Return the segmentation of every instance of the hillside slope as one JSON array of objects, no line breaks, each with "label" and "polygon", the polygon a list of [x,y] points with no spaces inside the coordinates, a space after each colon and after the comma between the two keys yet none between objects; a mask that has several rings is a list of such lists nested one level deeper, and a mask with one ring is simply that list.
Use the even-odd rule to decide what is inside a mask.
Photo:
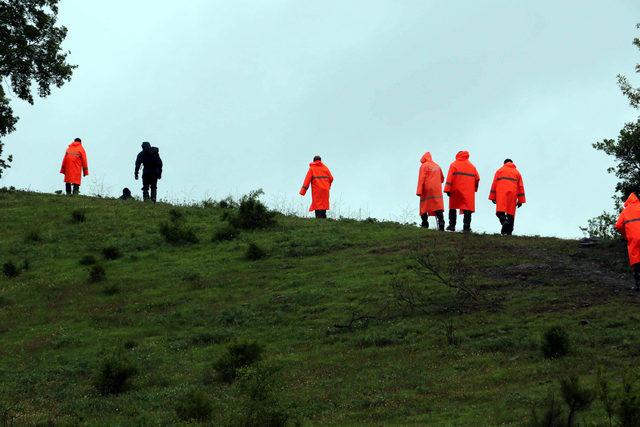
[{"label": "hillside slope", "polygon": [[[280,216],[274,229],[242,232],[235,240],[212,243],[211,236],[221,225],[222,209],[216,205],[181,207],[185,223],[194,229],[201,243],[170,246],[159,233],[159,224],[169,218],[172,206],[83,197],[71,197],[4,191],[0,195],[0,263],[13,262],[22,272],[14,278],[0,277],[0,419],[13,419],[17,425],[38,423],[108,425],[178,424],[176,406],[190,390],[202,390],[213,403],[212,423],[227,422],[244,409],[241,386],[209,381],[213,364],[231,343],[256,341],[264,347],[264,364],[280,367],[273,378],[275,398],[295,418],[309,424],[339,424],[520,425],[530,417],[532,405],[558,389],[558,379],[574,373],[593,386],[598,369],[619,388],[620,378],[636,369],[640,345],[638,295],[627,289],[631,282],[622,245],[581,249],[576,241],[542,238],[447,234],[392,223],[311,220]],[[138,368],[128,391],[103,397],[94,385],[99,364],[111,354],[125,354]],[[415,257],[430,251],[445,280],[450,273],[479,291],[479,300],[463,300],[455,291],[429,279]],[[549,325],[564,325],[571,339],[571,352],[564,358],[544,359],[538,343]],[[93,255],[105,269],[106,279],[93,284],[88,280],[90,267],[78,262],[87,255]],[[579,419],[594,422],[605,420],[603,406],[596,401]],[[251,241],[265,249],[268,257],[253,262],[243,258]],[[103,260],[102,249],[112,246],[123,255],[115,260]],[[72,222],[72,211],[85,212],[85,222]]]}]

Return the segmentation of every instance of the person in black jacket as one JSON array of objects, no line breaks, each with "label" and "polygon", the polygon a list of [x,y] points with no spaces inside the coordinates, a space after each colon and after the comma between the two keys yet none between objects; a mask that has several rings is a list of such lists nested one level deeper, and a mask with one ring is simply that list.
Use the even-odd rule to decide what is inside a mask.
[{"label": "person in black jacket", "polygon": [[139,177],[139,170],[142,164],[144,166],[142,175],[143,187],[143,200],[146,201],[149,199],[155,203],[157,195],[157,181],[161,178],[163,165],[159,153],[159,148],[150,146],[150,143],[146,141],[142,143],[142,151],[138,154],[135,165],[135,169],[134,176],[137,181]]}]

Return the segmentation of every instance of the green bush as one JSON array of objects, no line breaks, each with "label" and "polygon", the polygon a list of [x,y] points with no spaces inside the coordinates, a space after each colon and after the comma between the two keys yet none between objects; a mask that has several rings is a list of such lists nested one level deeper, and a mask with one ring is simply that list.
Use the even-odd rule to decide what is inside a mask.
[{"label": "green bush", "polygon": [[73,210],[71,214],[71,222],[74,223],[82,223],[86,221],[86,215],[84,211],[80,210]]},{"label": "green bush", "polygon": [[85,255],[79,260],[80,265],[88,266],[91,265],[96,264],[97,260],[96,259],[93,255]]},{"label": "green bush", "polygon": [[238,229],[231,224],[225,223],[217,229],[214,233],[212,240],[214,242],[226,241],[230,241],[236,238],[240,233]]},{"label": "green bush", "polygon": [[89,276],[88,281],[91,283],[97,283],[102,281],[105,280],[106,276],[106,272],[104,268],[100,265],[96,264],[97,265],[93,265],[89,271]]},{"label": "green bush", "polygon": [[246,260],[254,261],[262,259],[266,257],[267,255],[266,251],[256,244],[256,243],[251,242],[247,248],[244,256]]},{"label": "green bush", "polygon": [[137,369],[129,358],[122,354],[118,354],[107,357],[100,365],[95,380],[95,386],[101,395],[106,395],[119,394],[127,390],[130,385],[130,379],[137,374]]},{"label": "green bush", "polygon": [[207,421],[210,417],[212,412],[212,405],[206,394],[201,391],[194,390],[187,393],[186,395],[179,399],[176,405],[176,413],[179,418],[184,421],[189,421],[193,420],[203,422]]},{"label": "green bush", "polygon": [[170,212],[170,218],[169,222],[164,222],[160,224],[160,233],[164,238],[167,243],[175,245],[184,244],[194,244],[199,242],[199,240],[193,229],[184,225],[183,213],[176,209],[172,209]]},{"label": "green bush", "polygon": [[568,416],[566,424],[569,427],[574,426],[576,414],[589,408],[596,397],[596,393],[592,390],[581,385],[578,377],[572,376],[561,380],[561,393],[566,405],[568,409]]},{"label": "green bush", "polygon": [[102,253],[103,257],[107,260],[115,260],[121,257],[123,255],[122,254],[119,248],[115,246],[109,246],[102,249]]},{"label": "green bush", "polygon": [[559,326],[553,326],[546,330],[543,336],[541,347],[543,353],[546,358],[559,358],[568,354],[570,350],[570,342],[569,335],[563,327]]},{"label": "green bush", "polygon": [[214,363],[213,368],[216,373],[216,377],[220,382],[231,383],[235,381],[237,377],[239,369],[252,365],[262,359],[263,347],[254,341],[250,343],[236,343],[227,347],[227,351]]},{"label": "green bush", "polygon": [[8,261],[3,264],[3,273],[5,277],[10,278],[14,278],[18,276],[20,272],[20,270],[13,261]]},{"label": "green bush", "polygon": [[258,426],[281,427],[285,426],[290,421],[291,417],[289,413],[283,406],[274,391],[277,380],[275,376],[277,369],[259,364],[259,365],[243,368],[239,371],[238,388],[242,404],[241,410],[235,424],[243,426]]},{"label": "green bush", "polygon": [[112,296],[117,294],[120,293],[120,287],[115,284],[110,284],[106,286],[105,286],[103,290],[103,293],[108,296]]},{"label": "green bush", "polygon": [[245,230],[252,230],[272,227],[275,223],[275,212],[269,210],[258,198],[264,193],[261,189],[250,193],[241,198],[238,207],[231,212],[225,212],[222,219],[227,219],[231,225],[238,229]]}]

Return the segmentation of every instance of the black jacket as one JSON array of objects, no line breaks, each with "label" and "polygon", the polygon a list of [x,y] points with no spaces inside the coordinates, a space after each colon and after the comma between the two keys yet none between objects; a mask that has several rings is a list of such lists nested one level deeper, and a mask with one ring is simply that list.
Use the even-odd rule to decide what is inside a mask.
[{"label": "black jacket", "polygon": [[143,149],[137,156],[135,167],[135,173],[137,176],[141,165],[144,165],[143,176],[153,176],[159,179],[161,178],[163,164],[159,154],[159,149],[156,147],[149,147],[149,149]]}]

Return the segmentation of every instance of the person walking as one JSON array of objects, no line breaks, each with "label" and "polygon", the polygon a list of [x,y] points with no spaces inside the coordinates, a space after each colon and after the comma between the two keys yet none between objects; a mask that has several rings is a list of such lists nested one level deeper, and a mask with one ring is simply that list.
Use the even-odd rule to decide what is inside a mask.
[{"label": "person walking", "polygon": [[87,156],[82,144],[81,138],[76,138],[68,147],[63,158],[62,165],[60,170],[60,174],[64,174],[64,178],[66,194],[69,195],[73,194],[75,195],[79,194],[82,177],[89,175]]},{"label": "person walking", "polygon": [[512,235],[514,228],[516,209],[521,207],[526,201],[524,186],[522,176],[511,159],[506,159],[502,167],[495,173],[490,193],[489,198],[496,206],[496,214],[502,227],[501,232],[502,235]]},{"label": "person walking", "polygon": [[476,168],[469,160],[470,155],[468,151],[459,151],[456,156],[456,160],[450,165],[446,181],[444,190],[449,198],[449,222],[448,231],[455,231],[457,219],[457,209],[464,215],[463,222],[463,232],[471,232],[471,225],[472,215],[475,210],[475,194],[478,189],[480,178]]},{"label": "person walking", "polygon": [[640,201],[635,192],[630,194],[624,204],[624,208],[619,216],[615,225],[616,229],[627,242],[627,246],[629,261],[635,280],[634,291],[640,291]]},{"label": "person walking", "polygon": [[134,176],[137,181],[139,178],[139,170],[142,165],[143,167],[143,171],[142,176],[143,186],[142,188],[144,201],[150,200],[155,203],[157,198],[157,181],[161,179],[162,174],[163,164],[159,154],[159,149],[156,147],[152,147],[150,143],[146,141],[142,143],[142,151],[138,154],[136,159]]},{"label": "person walking", "polygon": [[315,218],[327,218],[327,212],[330,208],[330,190],[334,179],[328,167],[324,165],[320,156],[316,155],[313,159],[313,162],[309,164],[309,168],[299,193],[304,197],[310,185],[312,190],[312,202],[308,211],[315,211]]},{"label": "person walking", "polygon": [[416,195],[420,198],[420,207],[419,212],[422,220],[421,226],[425,228],[429,227],[428,220],[429,216],[435,216],[437,224],[438,230],[444,231],[445,227],[444,212],[444,204],[442,188],[442,184],[444,181],[444,176],[442,170],[438,164],[433,161],[430,152],[426,152],[421,159]]}]

